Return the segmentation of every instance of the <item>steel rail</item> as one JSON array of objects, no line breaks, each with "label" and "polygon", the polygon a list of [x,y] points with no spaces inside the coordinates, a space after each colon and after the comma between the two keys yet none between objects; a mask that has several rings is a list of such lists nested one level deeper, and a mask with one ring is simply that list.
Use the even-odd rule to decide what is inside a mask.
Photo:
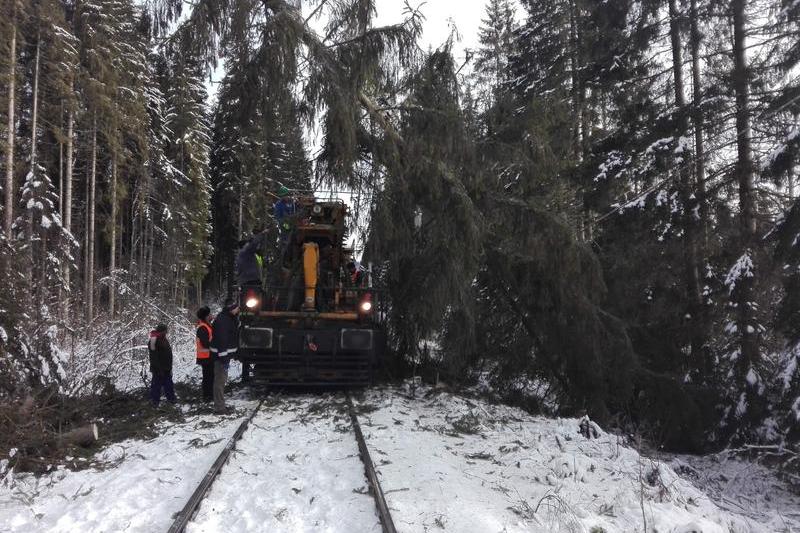
[{"label": "steel rail", "polygon": [[244,421],[243,420],[233,435],[228,441],[216,460],[205,475],[182,510],[177,514],[174,521],[168,530],[168,533],[183,533],[187,525],[194,517],[201,503],[211,486],[230,456],[236,445],[246,430],[249,424],[264,402],[263,398]]},{"label": "steel rail", "polygon": [[372,460],[361,429],[350,394],[348,393],[346,397],[349,412],[352,424],[358,445],[361,460],[364,465],[366,476],[371,487],[382,528],[383,533],[397,533],[394,524]]}]

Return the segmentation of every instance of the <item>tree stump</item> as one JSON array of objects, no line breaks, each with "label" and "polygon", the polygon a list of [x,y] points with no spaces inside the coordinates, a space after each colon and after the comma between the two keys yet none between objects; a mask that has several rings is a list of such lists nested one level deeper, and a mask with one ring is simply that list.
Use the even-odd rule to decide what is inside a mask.
[{"label": "tree stump", "polygon": [[75,445],[83,447],[88,447],[98,440],[98,429],[97,424],[93,423],[75,429],[63,434],[62,434],[59,440],[61,446],[66,446]]}]

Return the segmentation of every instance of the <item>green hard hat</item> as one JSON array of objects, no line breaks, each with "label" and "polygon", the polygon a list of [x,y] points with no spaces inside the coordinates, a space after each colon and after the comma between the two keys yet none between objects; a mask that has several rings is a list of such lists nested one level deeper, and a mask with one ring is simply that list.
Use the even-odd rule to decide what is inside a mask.
[{"label": "green hard hat", "polygon": [[288,188],[284,186],[281,186],[278,191],[278,195],[279,197],[283,197],[288,196],[290,192]]}]

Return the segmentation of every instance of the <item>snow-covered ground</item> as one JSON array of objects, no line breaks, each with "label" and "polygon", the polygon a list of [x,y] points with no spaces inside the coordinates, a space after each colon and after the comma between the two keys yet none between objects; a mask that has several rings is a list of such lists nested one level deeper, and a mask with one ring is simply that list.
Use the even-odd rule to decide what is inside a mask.
[{"label": "snow-covered ground", "polygon": [[[94,458],[105,467],[73,471],[61,467],[56,472],[38,478],[28,474],[6,474],[0,487],[0,532],[30,532],[39,531],[71,533],[76,532],[149,532],[166,531],[172,522],[172,514],[179,512],[241,421],[241,416],[218,416],[207,414],[187,417],[185,422],[177,425],[163,424],[161,435],[150,440],[127,440],[106,448]],[[255,406],[254,400],[231,400],[240,415]]]},{"label": "snow-covered ground", "polygon": [[683,477],[705,492],[722,508],[734,513],[745,515],[759,522],[767,524],[772,531],[800,531],[800,498],[791,492],[786,484],[776,478],[774,471],[751,461],[741,460],[723,451],[723,453],[703,456],[678,455],[665,457],[669,465]]},{"label": "snow-covered ground", "polygon": [[[406,387],[367,390],[356,402],[361,423],[398,532],[452,531],[457,533],[484,532],[643,532],[676,533],[726,533],[800,531],[800,498],[789,493],[766,471],[738,461],[723,463],[713,458],[671,457],[666,464],[642,456],[609,433],[588,440],[578,432],[578,420],[535,417],[513,408],[421,388],[413,396]],[[189,532],[267,531],[312,532],[322,531],[373,532],[380,529],[341,394],[271,397],[265,402],[189,526]],[[232,403],[239,408],[237,416],[194,415],[179,424],[164,424],[160,437],[147,441],[126,441],[99,452],[98,458],[110,463],[107,469],[63,470],[39,478],[14,473],[0,487],[0,531],[133,531],[164,532],[255,400],[244,393]]]},{"label": "snow-covered ground", "polygon": [[228,463],[203,502],[194,520],[187,528],[186,533],[266,531],[368,533],[381,531],[373,499],[367,491],[367,483],[350,422],[340,395],[337,400],[330,397],[282,397],[266,402],[251,423],[250,429],[237,446],[237,453]]},{"label": "snow-covered ground", "polygon": [[714,533],[800,531],[800,498],[786,498],[782,512],[752,513],[723,509],[669,466],[639,455],[636,451],[623,445],[616,436],[601,432],[597,438],[587,439],[579,433],[579,420],[534,417],[516,409],[445,394],[419,394],[413,399],[403,390],[371,390],[361,401],[363,427],[398,531],[432,531],[438,528],[462,533],[550,531],[591,532],[641,531]]}]

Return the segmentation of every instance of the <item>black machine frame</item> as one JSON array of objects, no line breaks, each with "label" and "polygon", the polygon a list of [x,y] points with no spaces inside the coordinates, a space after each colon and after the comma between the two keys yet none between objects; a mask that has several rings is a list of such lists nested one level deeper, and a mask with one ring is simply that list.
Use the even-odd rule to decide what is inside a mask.
[{"label": "black machine frame", "polygon": [[[365,386],[371,384],[383,363],[386,343],[385,328],[387,309],[384,291],[373,288],[347,288],[346,292],[358,302],[367,296],[372,305],[368,313],[361,310],[338,312],[269,309],[269,305],[263,305],[269,295],[290,288],[271,286],[266,289],[259,287],[246,287],[241,290],[239,358],[243,365],[243,378],[272,386]],[[258,295],[259,305],[248,309],[246,298]]]}]

